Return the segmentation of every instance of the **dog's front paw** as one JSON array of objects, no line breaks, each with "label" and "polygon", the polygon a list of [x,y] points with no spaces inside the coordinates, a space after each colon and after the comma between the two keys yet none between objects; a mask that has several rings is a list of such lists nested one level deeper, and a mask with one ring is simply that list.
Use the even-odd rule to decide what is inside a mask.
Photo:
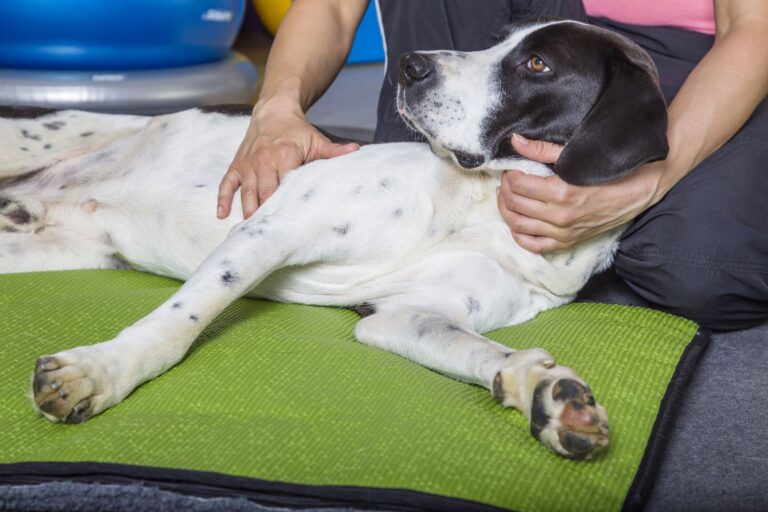
[{"label": "dog's front paw", "polygon": [[528,415],[532,435],[555,452],[566,457],[576,459],[589,459],[609,444],[609,430],[607,414],[604,408],[597,403],[588,385],[569,368],[555,365],[554,361],[548,359],[522,368],[515,366],[502,370],[496,374],[493,385],[493,396],[504,405],[513,405],[522,409]]},{"label": "dog's front paw", "polygon": [[114,392],[107,365],[101,363],[98,351],[88,347],[84,347],[48,356],[39,357],[32,380],[32,391],[33,407],[46,418],[54,422],[79,423],[102,411],[111,405]]}]

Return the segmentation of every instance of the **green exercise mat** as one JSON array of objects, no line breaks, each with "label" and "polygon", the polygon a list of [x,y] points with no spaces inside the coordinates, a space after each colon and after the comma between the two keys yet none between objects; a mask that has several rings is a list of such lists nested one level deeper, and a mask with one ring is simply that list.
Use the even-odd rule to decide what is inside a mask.
[{"label": "green exercise mat", "polygon": [[556,456],[533,439],[522,413],[500,407],[485,389],[454,381],[397,356],[356,342],[352,332],[358,315],[347,310],[241,299],[205,331],[186,358],[164,375],[141,386],[121,404],[80,425],[53,424],[33,414],[27,394],[36,357],[108,339],[167,299],[180,286],[177,281],[129,271],[99,270],[0,275],[0,390],[0,483],[30,483],[62,478],[107,482],[138,481],[193,494],[242,496],[285,504],[365,504],[379,508],[458,510],[501,508],[515,510],[616,510],[640,505],[649,491],[676,400],[706,343],[693,322],[650,310],[622,306],[580,303],[551,310],[522,325],[489,333],[490,338],[515,348],[544,347],[562,364],[576,368],[608,411],[612,433],[610,448],[593,461],[572,461]]}]

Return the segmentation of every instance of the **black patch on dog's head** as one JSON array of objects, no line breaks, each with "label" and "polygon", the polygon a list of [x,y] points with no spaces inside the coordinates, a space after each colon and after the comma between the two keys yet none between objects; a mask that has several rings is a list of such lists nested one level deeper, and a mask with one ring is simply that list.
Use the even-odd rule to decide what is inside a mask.
[{"label": "black patch on dog's head", "polygon": [[[609,31],[577,23],[566,22],[546,26],[531,33],[504,58],[500,67],[502,99],[499,107],[486,123],[485,136],[495,158],[514,156],[510,141],[513,132],[528,137],[567,145],[554,167],[555,173],[570,184],[591,185],[615,179],[644,163],[664,158],[668,150],[666,135],[667,118],[666,107],[651,59],[637,45]],[[541,58],[551,71],[536,73],[526,65],[532,56]]]}]

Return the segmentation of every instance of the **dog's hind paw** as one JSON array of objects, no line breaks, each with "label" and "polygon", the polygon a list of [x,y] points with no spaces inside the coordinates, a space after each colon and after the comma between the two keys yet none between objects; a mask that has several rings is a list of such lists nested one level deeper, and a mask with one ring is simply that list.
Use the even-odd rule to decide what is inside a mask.
[{"label": "dog's hind paw", "polygon": [[51,356],[42,356],[37,361],[32,380],[32,395],[33,407],[46,418],[54,422],[80,423],[110,406],[111,386],[107,378],[106,369],[99,364],[96,359],[87,356],[87,349],[76,349]]},{"label": "dog's hind paw", "polygon": [[[545,361],[523,367],[512,367],[502,370],[496,374],[493,384],[493,395],[503,405],[521,407],[529,418],[531,434],[542,443],[560,455],[574,459],[589,459],[609,444],[609,428],[607,415],[605,409],[597,403],[588,385],[581,380],[571,369],[557,365],[550,359]],[[520,371],[524,371],[527,375],[520,375]]]},{"label": "dog's hind paw", "polygon": [[36,230],[44,225],[45,217],[45,210],[43,206],[40,202],[34,200],[28,199],[9,198],[0,196],[0,232],[31,232]]}]

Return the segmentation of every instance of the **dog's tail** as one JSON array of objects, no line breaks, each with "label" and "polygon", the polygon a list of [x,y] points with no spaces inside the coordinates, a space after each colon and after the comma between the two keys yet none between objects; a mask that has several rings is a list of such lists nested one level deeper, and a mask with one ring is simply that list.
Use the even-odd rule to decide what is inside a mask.
[{"label": "dog's tail", "polygon": [[101,148],[116,140],[132,135],[146,126],[152,118],[143,116],[109,115],[69,110],[61,111],[24,107],[0,107],[0,183],[11,178],[17,178],[46,168],[60,161]]}]

